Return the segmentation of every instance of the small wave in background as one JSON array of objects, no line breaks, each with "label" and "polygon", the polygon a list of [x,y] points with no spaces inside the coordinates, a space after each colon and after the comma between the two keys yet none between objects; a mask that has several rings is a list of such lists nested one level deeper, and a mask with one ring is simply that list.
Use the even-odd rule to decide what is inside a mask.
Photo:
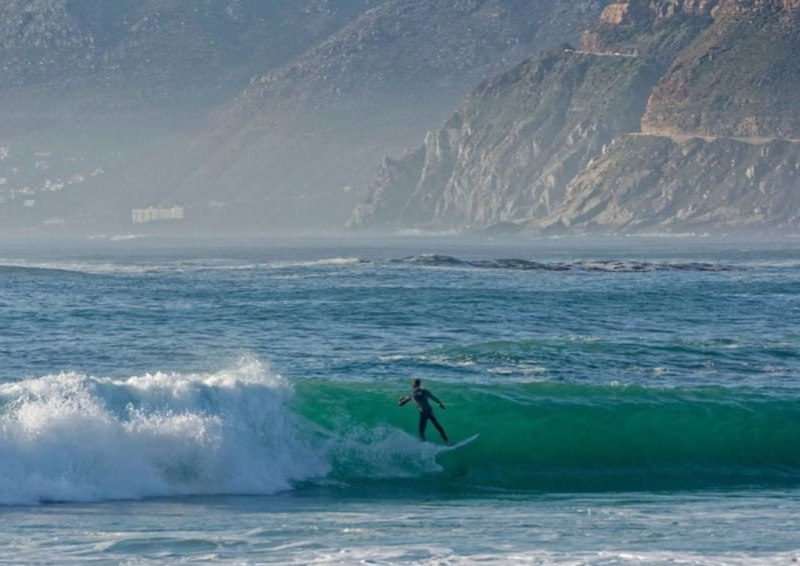
[{"label": "small wave in background", "polygon": [[17,258],[0,258],[0,268],[32,269],[73,272],[94,275],[112,275],[174,273],[188,273],[209,271],[273,270],[380,265],[401,265],[418,267],[461,268],[526,271],[561,272],[637,273],[672,271],[718,272],[732,271],[743,267],[730,264],[696,261],[674,261],[603,259],[559,261],[540,261],[518,258],[481,259],[465,258],[439,254],[421,254],[397,259],[382,260],[348,256],[303,260],[234,261],[230,259],[210,258],[192,260],[188,259],[179,260],[114,262],[101,260],[81,259],[62,261],[40,261]]}]

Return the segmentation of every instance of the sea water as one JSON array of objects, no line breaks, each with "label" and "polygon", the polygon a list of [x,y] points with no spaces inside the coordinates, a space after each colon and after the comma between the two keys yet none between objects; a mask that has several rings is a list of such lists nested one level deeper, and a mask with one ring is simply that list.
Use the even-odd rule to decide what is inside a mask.
[{"label": "sea water", "polygon": [[[800,242],[761,243],[629,239],[479,243],[406,239],[379,243],[309,241],[210,243],[131,241],[33,246],[5,244],[0,257],[0,564],[597,564],[790,564],[800,559]],[[447,405],[436,413],[454,442],[479,433],[477,441],[446,451],[432,426],[425,444],[416,439],[416,410],[395,405],[416,377]]]}]

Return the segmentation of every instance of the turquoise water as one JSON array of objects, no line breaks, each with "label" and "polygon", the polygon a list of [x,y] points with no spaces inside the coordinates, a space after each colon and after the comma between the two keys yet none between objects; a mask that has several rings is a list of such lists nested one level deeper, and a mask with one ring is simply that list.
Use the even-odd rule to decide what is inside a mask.
[{"label": "turquoise water", "polygon": [[[667,240],[551,241],[486,244],[411,240],[383,242],[244,242],[200,245],[139,241],[39,246],[7,244],[0,252],[0,526],[1,563],[454,564],[782,564],[800,559],[796,521],[800,503],[800,245]],[[476,442],[453,451],[415,438],[416,411],[394,405],[416,376],[448,405],[438,416],[455,441],[480,432]]]}]

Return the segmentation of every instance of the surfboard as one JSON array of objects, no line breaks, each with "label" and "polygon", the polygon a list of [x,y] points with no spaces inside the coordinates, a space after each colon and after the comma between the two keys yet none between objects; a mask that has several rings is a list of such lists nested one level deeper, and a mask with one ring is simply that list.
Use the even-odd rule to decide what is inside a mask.
[{"label": "surfboard", "polygon": [[469,444],[479,437],[479,433],[478,433],[453,445],[443,447],[444,450],[454,450],[461,447],[465,446]]}]

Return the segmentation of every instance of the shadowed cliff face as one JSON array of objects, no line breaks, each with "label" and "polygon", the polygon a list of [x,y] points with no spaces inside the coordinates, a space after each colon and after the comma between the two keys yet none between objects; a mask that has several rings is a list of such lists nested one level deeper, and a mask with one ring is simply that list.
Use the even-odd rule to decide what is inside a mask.
[{"label": "shadowed cliff face", "polygon": [[600,13],[602,0],[226,0],[9,0],[0,4],[0,132],[0,219],[4,228],[42,226],[49,230],[99,226],[130,231],[131,208],[182,205],[188,211],[182,229],[226,231],[296,229],[303,230],[342,225],[353,203],[354,188],[367,183],[381,154],[402,150],[450,112],[460,98],[482,79],[512,67],[538,49],[574,37]]},{"label": "shadowed cliff face", "polygon": [[[800,179],[798,175],[800,68],[793,59],[800,49],[800,24],[796,0],[718,1],[638,1],[609,4],[596,24],[582,36],[581,52],[562,57],[560,71],[542,75],[540,82],[513,71],[494,81],[510,93],[528,88],[531,97],[506,100],[486,87],[473,92],[458,115],[437,134],[429,134],[423,149],[410,155],[407,167],[392,161],[352,217],[351,227],[405,227],[520,230],[553,233],[672,231],[717,231],[764,229],[785,232],[800,231],[794,211],[800,207]],[[570,108],[589,108],[580,129],[563,128],[571,134],[547,137],[546,151],[540,149],[543,132],[553,131],[542,123],[533,128],[518,128],[542,106],[555,116],[571,118]],[[619,62],[599,71],[607,90],[590,81],[596,96],[584,99],[577,90],[564,89],[585,62],[585,56]],[[507,110],[493,114],[469,112],[468,108],[490,107],[499,100]],[[571,101],[563,106],[548,104],[552,95]],[[426,158],[417,175],[410,171],[419,165],[421,150]],[[385,205],[389,193],[399,209]],[[598,104],[596,99],[610,97],[614,103]]]},{"label": "shadowed cliff face", "polygon": [[377,4],[377,0],[5,0],[0,4],[0,229],[62,231],[102,230],[131,231],[131,208],[159,204],[164,187],[164,156],[172,159],[214,107],[241,93],[252,77],[279,67],[342,27],[347,22]]}]

